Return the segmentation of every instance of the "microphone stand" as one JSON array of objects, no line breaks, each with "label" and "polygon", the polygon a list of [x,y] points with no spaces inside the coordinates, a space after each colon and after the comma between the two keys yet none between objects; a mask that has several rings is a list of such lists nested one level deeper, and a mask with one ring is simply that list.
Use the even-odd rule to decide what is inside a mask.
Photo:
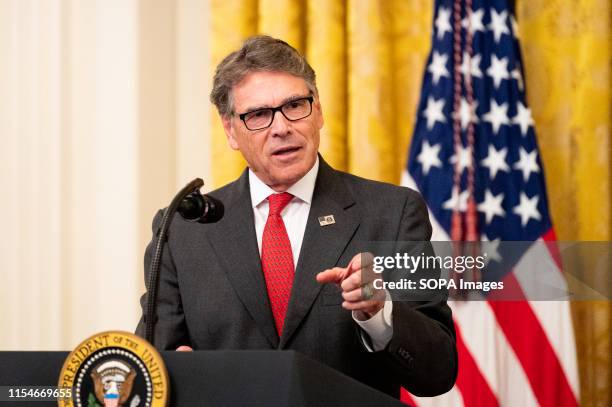
[{"label": "microphone stand", "polygon": [[157,230],[155,243],[154,254],[149,269],[147,289],[147,295],[146,312],[144,316],[145,328],[145,339],[150,343],[154,345],[154,328],[157,321],[156,312],[156,305],[159,280],[159,271],[164,244],[167,240],[167,234],[171,221],[181,202],[185,197],[195,191],[199,190],[204,184],[202,179],[196,178],[179,191],[164,212],[160,225]]}]

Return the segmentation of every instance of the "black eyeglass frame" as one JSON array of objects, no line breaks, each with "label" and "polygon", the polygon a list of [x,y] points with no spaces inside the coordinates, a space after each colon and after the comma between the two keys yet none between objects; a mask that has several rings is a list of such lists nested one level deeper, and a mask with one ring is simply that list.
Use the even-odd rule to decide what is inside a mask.
[{"label": "black eyeglass frame", "polygon": [[[281,113],[287,120],[294,122],[309,117],[312,113],[312,105],[314,101],[314,95],[309,95],[309,96],[293,99],[279,106],[275,107],[258,109],[246,112],[238,115],[238,116],[245,126],[249,131],[257,131],[265,129],[271,126],[274,120],[277,111]],[[291,119],[286,116],[282,109],[287,105],[302,100],[309,100],[310,111],[307,115],[297,119]],[[267,126],[255,129],[249,128],[244,118],[248,115],[260,111],[272,111],[272,114],[270,122]]]}]

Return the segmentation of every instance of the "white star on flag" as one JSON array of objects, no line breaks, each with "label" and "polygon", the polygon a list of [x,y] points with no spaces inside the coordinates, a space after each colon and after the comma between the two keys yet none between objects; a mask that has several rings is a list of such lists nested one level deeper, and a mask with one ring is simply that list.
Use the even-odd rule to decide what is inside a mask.
[{"label": "white star on flag", "polygon": [[503,79],[509,79],[508,64],[508,58],[504,57],[505,58],[498,59],[496,55],[492,55],[491,60],[491,64],[486,72],[493,80],[495,88],[498,89],[500,84]]},{"label": "white star on flag", "polygon": [[472,12],[470,16],[471,17],[468,21],[468,16],[462,20],[462,27],[467,30],[469,26],[469,28],[472,33],[479,31],[484,32],[485,28],[483,24],[484,10],[482,8]]},{"label": "white star on flag", "polygon": [[521,223],[524,228],[526,226],[530,219],[539,220],[541,219],[541,215],[537,209],[537,206],[539,198],[538,195],[534,195],[532,198],[528,198],[526,194],[521,191],[520,198],[520,204],[514,207],[513,212],[521,217]]},{"label": "white star on flag", "polygon": [[502,11],[501,13],[497,13],[496,9],[491,9],[491,23],[486,27],[493,31],[495,42],[497,43],[500,41],[502,34],[511,34],[506,24],[506,20],[508,15],[507,11]]},{"label": "white star on flag", "polygon": [[442,163],[438,156],[441,148],[440,144],[436,144],[432,146],[427,141],[422,144],[422,149],[417,158],[417,161],[422,164],[424,174],[428,174],[429,170],[434,167],[442,168]]},{"label": "white star on flag", "polygon": [[478,103],[477,101],[474,101],[474,105],[470,108],[469,104],[465,98],[461,98],[460,106],[458,114],[456,112],[454,115],[455,118],[459,118],[461,123],[461,127],[464,131],[466,129],[470,121],[473,123],[478,123],[478,118],[476,114],[476,110]]},{"label": "white star on flag", "polygon": [[432,60],[427,70],[432,74],[434,86],[435,84],[436,86],[441,76],[450,77],[450,75],[446,67],[446,64],[448,59],[448,55],[444,54],[440,54],[437,52],[435,50],[432,56]]},{"label": "white star on flag", "polygon": [[521,147],[519,151],[520,156],[518,161],[514,164],[513,168],[521,171],[523,175],[524,181],[527,182],[531,174],[539,172],[539,166],[537,163],[537,150],[535,149],[531,152],[527,154],[526,150]]},{"label": "white star on flag", "polygon": [[524,90],[524,85],[522,75],[520,69],[521,68],[517,65],[511,72],[511,78],[516,80],[518,85],[519,90],[522,91]]},{"label": "white star on flag", "polygon": [[502,203],[504,196],[503,192],[496,196],[495,197],[488,188],[485,192],[485,197],[484,201],[477,205],[478,211],[484,212],[487,224],[489,224],[492,220],[495,215],[502,217],[506,214],[502,207]]},{"label": "white star on flag", "polygon": [[534,123],[530,109],[526,107],[523,103],[519,101],[517,105],[517,114],[512,119],[512,124],[518,124],[520,127],[522,136],[526,136],[530,126],[532,126]]},{"label": "white star on flag", "polygon": [[489,240],[485,233],[481,236],[481,240],[486,243],[483,245],[485,249],[483,253],[487,255],[486,257],[485,264],[487,264],[491,261],[501,262],[502,257],[499,253],[499,246],[501,242],[501,238],[497,238],[493,240]]},{"label": "white star on flag", "polygon": [[458,159],[457,157],[457,153],[453,154],[450,159],[450,163],[454,166],[458,164],[459,168],[459,172],[461,172],[472,164],[472,156],[471,148],[467,147],[460,146],[458,150]]},{"label": "white star on flag", "polygon": [[446,119],[443,113],[444,103],[444,97],[439,100],[435,100],[432,96],[428,98],[427,106],[423,113],[427,120],[427,126],[428,130],[432,129],[437,121],[444,123]]},{"label": "white star on flag", "polygon": [[448,200],[443,203],[442,208],[449,210],[453,210],[457,209],[462,212],[465,212],[467,209],[467,202],[469,194],[467,190],[463,191],[459,194],[456,187],[454,187],[451,196]]},{"label": "white star on flag", "polygon": [[494,179],[498,171],[510,172],[510,169],[506,161],[506,156],[509,148],[503,148],[499,151],[491,144],[489,144],[488,149],[488,154],[486,158],[481,161],[482,165],[488,167],[491,179],[492,180]]},{"label": "white star on flag", "polygon": [[437,38],[442,39],[446,32],[452,32],[452,28],[450,22],[451,13],[450,8],[440,7],[437,18],[436,17],[435,25],[437,33]]},{"label": "white star on flag", "polygon": [[481,55],[477,54],[470,58],[468,53],[464,52],[460,68],[460,72],[466,77],[469,73],[471,77],[475,77],[482,78],[482,73],[480,69]]},{"label": "white star on flag", "polygon": [[491,99],[490,107],[490,111],[483,115],[483,120],[491,124],[493,129],[493,134],[497,135],[499,131],[500,125],[509,125],[510,121],[507,115],[508,103],[504,103],[499,106],[494,99]]},{"label": "white star on flag", "polygon": [[518,39],[520,39],[519,30],[518,24],[516,18],[512,15],[511,14],[510,19],[511,25],[514,36],[515,37]]}]

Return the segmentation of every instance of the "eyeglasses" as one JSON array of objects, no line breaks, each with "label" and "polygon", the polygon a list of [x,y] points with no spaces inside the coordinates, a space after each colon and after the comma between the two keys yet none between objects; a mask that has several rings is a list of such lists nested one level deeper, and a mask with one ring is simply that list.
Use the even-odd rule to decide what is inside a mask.
[{"label": "eyeglasses", "polygon": [[237,115],[244,123],[247,129],[252,131],[261,130],[269,127],[272,123],[276,112],[280,111],[285,118],[290,121],[296,121],[309,116],[312,111],[313,96],[310,96],[301,98],[294,99],[278,107],[259,109],[241,114]]}]

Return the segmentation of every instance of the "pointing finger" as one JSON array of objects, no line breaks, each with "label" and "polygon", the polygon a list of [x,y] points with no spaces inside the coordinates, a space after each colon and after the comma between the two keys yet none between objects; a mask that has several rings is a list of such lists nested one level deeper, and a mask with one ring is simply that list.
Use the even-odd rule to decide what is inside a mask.
[{"label": "pointing finger", "polygon": [[317,282],[322,283],[337,283],[341,282],[343,278],[346,273],[346,268],[335,267],[334,268],[326,270],[317,274],[316,277]]}]

